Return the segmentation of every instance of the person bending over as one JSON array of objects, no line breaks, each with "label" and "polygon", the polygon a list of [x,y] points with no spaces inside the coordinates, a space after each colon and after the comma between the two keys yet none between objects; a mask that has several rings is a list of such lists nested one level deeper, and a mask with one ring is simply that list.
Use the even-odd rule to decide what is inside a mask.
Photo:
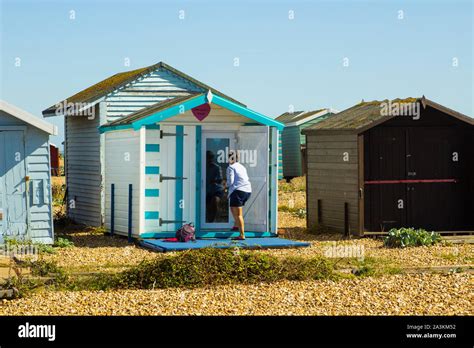
[{"label": "person bending over", "polygon": [[238,162],[238,152],[234,151],[229,151],[229,165],[227,169],[227,183],[231,212],[234,218],[234,224],[233,231],[240,231],[240,236],[236,239],[245,240],[245,233],[243,213],[243,207],[250,197],[251,193],[251,184],[246,169],[242,164]]}]

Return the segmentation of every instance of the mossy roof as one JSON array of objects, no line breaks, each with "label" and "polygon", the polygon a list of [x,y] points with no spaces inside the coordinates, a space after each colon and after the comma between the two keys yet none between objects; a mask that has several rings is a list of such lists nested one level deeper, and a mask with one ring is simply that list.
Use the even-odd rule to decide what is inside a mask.
[{"label": "mossy roof", "polygon": [[[200,87],[204,90],[211,90],[213,93],[221,96],[245,107],[245,105],[226,95],[178,70],[163,62],[159,62],[159,63],[146,67],[116,74],[101,81],[67,98],[60,103],[68,102],[77,103],[86,103],[93,102],[98,99],[131,82],[155,70],[161,69],[165,69],[178,76]],[[53,105],[43,111],[43,115],[54,114],[57,106]]]},{"label": "mossy roof", "polygon": [[314,125],[305,129],[304,134],[319,130],[340,130],[345,131],[345,130],[358,132],[363,131],[387,120],[393,117],[385,115],[381,112],[381,104],[390,102],[393,103],[409,103],[420,102],[424,107],[428,105],[470,124],[474,124],[474,120],[467,116],[429,100],[424,97],[420,98],[399,98],[391,100],[388,99],[380,101],[361,102],[349,108],[329,117]]},{"label": "mossy roof", "polygon": [[285,124],[302,121],[308,118],[308,122],[310,120],[311,116],[324,110],[328,110],[323,108],[323,109],[314,110],[310,111],[302,111],[286,112],[282,114],[275,119],[276,120],[284,124]]}]

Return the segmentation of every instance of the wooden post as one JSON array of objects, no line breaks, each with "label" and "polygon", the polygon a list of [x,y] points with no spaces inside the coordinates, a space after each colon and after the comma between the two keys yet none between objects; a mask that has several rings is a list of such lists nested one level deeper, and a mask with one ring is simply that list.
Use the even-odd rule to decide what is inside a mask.
[{"label": "wooden post", "polygon": [[111,226],[110,235],[114,236],[114,226],[115,208],[115,185],[113,184],[111,184]]},{"label": "wooden post", "polygon": [[365,171],[364,167],[365,163],[364,154],[364,135],[359,135],[358,138],[358,184],[359,188],[358,197],[358,235],[361,236],[364,234],[365,226],[365,183]]},{"label": "wooden post", "polygon": [[319,226],[322,222],[322,201],[323,200],[319,199],[317,201],[317,220]]},{"label": "wooden post", "polygon": [[131,243],[132,241],[132,184],[129,184],[128,201],[128,242]]},{"label": "wooden post", "polygon": [[346,201],[344,204],[344,230],[345,236],[349,236],[349,205]]}]

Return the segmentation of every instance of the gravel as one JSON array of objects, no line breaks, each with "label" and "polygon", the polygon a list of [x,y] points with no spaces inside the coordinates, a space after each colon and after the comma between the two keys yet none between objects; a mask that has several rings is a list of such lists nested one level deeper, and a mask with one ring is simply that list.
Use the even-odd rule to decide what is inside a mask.
[{"label": "gravel", "polygon": [[130,290],[102,292],[83,291],[72,292],[41,292],[27,298],[3,302],[0,306],[0,315],[474,315],[473,300],[473,277],[466,273],[444,275],[436,274],[399,275],[370,278],[346,279],[338,281],[284,281],[270,284],[224,286],[196,289]]}]

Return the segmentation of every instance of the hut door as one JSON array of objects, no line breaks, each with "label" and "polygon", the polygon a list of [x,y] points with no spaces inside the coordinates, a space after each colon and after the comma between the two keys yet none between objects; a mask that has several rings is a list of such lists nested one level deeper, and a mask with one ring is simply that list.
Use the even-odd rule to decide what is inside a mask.
[{"label": "hut door", "polygon": [[366,141],[365,148],[365,197],[365,221],[366,229],[373,231],[387,231],[395,227],[406,226],[407,222],[407,193],[406,184],[402,183],[398,184],[391,184],[386,182],[393,180],[402,180],[406,178],[406,135],[404,129],[394,127],[390,128],[373,128],[365,137]]},{"label": "hut door", "polygon": [[243,126],[238,133],[238,148],[240,151],[240,161],[246,167],[252,187],[252,194],[243,211],[246,230],[257,232],[268,232],[268,227],[267,223],[269,214],[268,211],[268,197],[269,149],[269,127],[263,126]]},{"label": "hut door", "polygon": [[226,172],[228,165],[228,155],[230,150],[235,149],[235,134],[209,131],[203,134],[202,141],[203,145],[202,160],[201,206],[204,208],[201,211],[201,226],[206,229],[231,229],[233,222],[230,211],[228,198],[225,190]]},{"label": "hut door", "polygon": [[3,232],[0,236],[0,242],[3,238],[3,235],[12,236],[18,236],[27,234],[27,217],[25,164],[24,157],[24,142],[23,131],[0,131],[0,232]]},{"label": "hut door", "polygon": [[407,185],[407,189],[409,201],[408,222],[410,227],[423,228],[430,230],[455,230],[463,228],[463,203],[462,181],[460,184],[462,157],[459,134],[452,129],[432,127],[433,128],[413,128],[408,130],[408,152],[407,159],[409,179],[419,180],[423,183],[412,183]]}]

